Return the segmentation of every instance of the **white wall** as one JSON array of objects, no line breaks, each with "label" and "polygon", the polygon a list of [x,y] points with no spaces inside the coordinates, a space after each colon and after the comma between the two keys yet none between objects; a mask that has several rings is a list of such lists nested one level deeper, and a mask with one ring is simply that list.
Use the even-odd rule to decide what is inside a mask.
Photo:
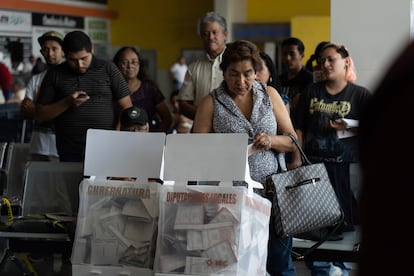
[{"label": "white wall", "polygon": [[356,83],[366,87],[372,91],[376,86],[384,74],[390,64],[410,40],[412,31],[411,26],[412,0],[331,0],[331,40],[345,45],[348,49],[355,63],[358,78]]},{"label": "white wall", "polygon": [[228,27],[228,37],[227,42],[233,42],[232,31],[232,24],[235,23],[246,22],[246,13],[247,5],[246,0],[214,0],[214,10],[219,13],[226,18],[227,23]]}]

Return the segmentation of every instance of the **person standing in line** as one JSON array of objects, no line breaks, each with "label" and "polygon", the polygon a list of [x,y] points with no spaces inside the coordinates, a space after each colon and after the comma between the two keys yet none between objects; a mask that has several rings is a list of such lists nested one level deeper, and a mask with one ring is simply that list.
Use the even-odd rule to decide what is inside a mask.
[{"label": "person standing in line", "polygon": [[[29,160],[36,161],[58,161],[58,155],[56,147],[56,140],[53,123],[51,121],[42,123],[35,121],[30,140],[30,155]],[[62,49],[62,46],[64,35],[55,31],[48,31],[38,38],[38,42],[41,48],[40,52],[44,58],[48,67],[51,68],[61,63],[64,58],[64,53]],[[32,76],[27,85],[26,92],[26,96],[21,105],[21,109],[20,110],[22,118],[33,120],[35,115],[35,103],[36,103],[41,83],[47,71],[42,72]]]},{"label": "person standing in line", "polygon": [[23,63],[23,67],[22,72],[25,74],[31,74],[33,68],[35,63],[36,63],[36,58],[33,54],[29,56],[26,62]]},{"label": "person standing in line", "polygon": [[[123,76],[127,82],[131,95],[132,105],[143,108],[147,112],[150,125],[150,132],[168,132],[172,124],[172,116],[165,97],[155,82],[149,78],[144,70],[141,66],[142,61],[139,52],[135,47],[125,46],[118,50],[113,59],[114,64],[118,67]],[[119,108],[115,108],[116,112]]]},{"label": "person standing in line", "polygon": [[179,106],[177,98],[179,91],[180,90],[174,90],[170,95],[170,103],[172,107],[172,111],[173,123],[169,132],[172,133],[191,133],[191,131],[193,124],[193,120],[190,119],[181,114],[179,110]]},{"label": "person standing in line", "polygon": [[183,84],[188,67],[186,63],[186,60],[184,56],[180,56],[177,61],[171,66],[170,71],[171,78],[174,86],[174,90],[179,90]]},{"label": "person standing in line", "polygon": [[[223,72],[224,80],[217,88],[203,98],[197,110],[194,122],[193,133],[247,133],[249,141],[258,151],[248,157],[249,168],[252,179],[265,185],[268,176],[278,171],[279,167],[277,156],[277,152],[286,152],[295,150],[295,146],[287,135],[279,135],[279,133],[296,135],[288,112],[281,97],[273,87],[265,85],[256,81],[256,72],[261,68],[262,64],[258,48],[254,43],[244,40],[238,40],[228,45],[221,62],[220,66]],[[277,237],[271,220],[269,234],[267,268],[268,273],[273,276],[279,275],[292,276],[296,275],[296,270],[291,256],[292,242],[292,237]]]},{"label": "person standing in line", "polygon": [[324,77],[322,72],[320,63],[319,58],[320,52],[323,46],[329,43],[329,41],[323,41],[319,42],[314,51],[314,52],[306,62],[305,66],[307,70],[308,70],[313,73],[313,82],[316,82],[324,80]]},{"label": "person standing in line", "polygon": [[62,44],[65,55],[66,61],[48,70],[41,84],[36,110],[35,119],[42,122],[53,120],[56,131],[56,144],[60,161],[82,162],[84,159],[87,130],[91,128],[112,130],[120,127],[119,121],[120,114],[116,115],[113,106],[114,99],[119,105],[121,111],[132,106],[128,85],[118,68],[112,63],[95,57],[92,43],[88,35],[81,31],[73,31],[66,34]]},{"label": "person standing in line", "polygon": [[180,108],[180,112],[187,117],[193,120],[195,116],[196,110],[203,97],[209,93],[221,83],[223,79],[223,74],[220,68],[222,57],[226,47],[226,43],[228,32],[226,18],[215,12],[208,12],[198,20],[198,33],[203,40],[204,46],[206,52],[205,56],[195,61],[189,65],[185,78],[178,97]]},{"label": "person standing in line", "polygon": [[264,52],[260,52],[260,56],[262,60],[262,68],[257,71],[256,75],[256,79],[260,82],[265,84],[271,86],[277,90],[281,96],[287,108],[289,113],[290,113],[289,99],[286,94],[281,94],[280,92],[282,88],[281,87],[280,81],[278,79],[278,75],[276,70],[276,66],[274,65],[273,61],[269,55]]},{"label": "person standing in line", "polygon": [[5,63],[3,63],[0,59],[0,87],[2,91],[4,98],[5,102],[6,101],[12,96],[13,92],[12,93],[13,76],[10,70]]},{"label": "person standing in line", "polygon": [[303,43],[299,38],[294,37],[290,37],[282,41],[281,47],[281,51],[282,63],[284,67],[284,71],[279,77],[280,82],[282,87],[281,94],[286,94],[289,99],[291,112],[290,112],[293,117],[299,97],[303,92],[309,84],[313,83],[313,76],[312,72],[308,71],[303,64],[303,62],[305,47]]},{"label": "person standing in line", "polygon": [[[359,162],[358,123],[371,93],[365,88],[354,84],[356,77],[352,59],[347,49],[342,45],[334,43],[327,43],[320,51],[320,62],[325,80],[309,85],[304,94],[300,97],[295,118],[295,128],[299,142],[302,146],[307,156],[312,163],[323,162],[326,167],[329,177],[344,213],[344,223],[341,227],[340,232],[335,234],[340,235],[344,232],[355,231],[354,227],[355,223],[354,196],[351,189],[350,178],[350,164]],[[334,269],[342,271],[342,275],[346,276],[351,268],[350,264],[343,262],[338,262],[306,261],[307,266],[311,269],[312,276],[329,275]]]},{"label": "person standing in line", "polygon": [[[258,69],[256,73],[256,80],[266,85],[270,86],[274,88],[279,92],[281,88],[279,82],[277,78],[277,73],[276,68],[270,56],[264,52],[260,52],[260,56],[262,61],[261,69]],[[287,171],[286,159],[285,158],[285,153],[278,153],[277,157],[279,162],[279,172]],[[287,110],[290,114],[289,100],[286,95],[282,94],[281,96]]]},{"label": "person standing in line", "polygon": [[121,127],[120,128],[121,131],[142,132],[149,132],[149,125],[148,118],[147,114],[145,110],[136,106],[132,106],[132,107],[126,109],[122,112],[120,122]]}]

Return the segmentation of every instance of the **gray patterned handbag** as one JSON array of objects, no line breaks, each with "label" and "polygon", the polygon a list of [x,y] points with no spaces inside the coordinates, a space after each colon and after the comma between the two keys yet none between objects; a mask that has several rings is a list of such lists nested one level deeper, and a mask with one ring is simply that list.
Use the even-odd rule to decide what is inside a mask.
[{"label": "gray patterned handbag", "polygon": [[277,237],[287,236],[305,232],[328,226],[339,226],[343,220],[343,212],[340,206],[334,190],[331,184],[324,164],[320,163],[312,164],[308,159],[294,136],[289,135],[298,148],[305,164],[298,168],[269,176],[266,185],[266,197],[270,199],[272,203],[272,224],[274,225]]}]

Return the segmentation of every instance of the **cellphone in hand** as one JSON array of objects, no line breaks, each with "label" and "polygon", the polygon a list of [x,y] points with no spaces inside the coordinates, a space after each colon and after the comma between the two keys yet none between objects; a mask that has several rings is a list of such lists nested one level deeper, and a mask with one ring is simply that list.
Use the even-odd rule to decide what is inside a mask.
[{"label": "cellphone in hand", "polygon": [[89,95],[85,92],[83,93],[78,95],[78,98],[83,98],[88,96]]}]

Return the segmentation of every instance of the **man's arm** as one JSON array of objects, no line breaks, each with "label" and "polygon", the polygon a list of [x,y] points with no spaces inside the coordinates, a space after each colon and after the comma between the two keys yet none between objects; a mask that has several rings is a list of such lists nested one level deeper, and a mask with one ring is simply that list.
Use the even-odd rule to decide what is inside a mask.
[{"label": "man's arm", "polygon": [[36,104],[35,120],[42,122],[52,120],[61,114],[65,111],[72,106],[78,107],[85,102],[91,98],[83,91],[75,91],[75,92],[56,102],[49,104],[44,105],[42,104]]},{"label": "man's arm", "polygon": [[34,119],[36,111],[35,103],[29,98],[27,97],[25,97],[21,103],[20,106],[20,115],[22,119],[26,119],[30,120]]},{"label": "man's arm", "polygon": [[194,120],[197,109],[197,107],[193,105],[193,101],[178,100],[180,113],[189,118],[193,120]]},{"label": "man's arm", "polygon": [[20,114],[21,118],[30,120],[34,119],[36,110],[35,103],[34,101],[36,97],[38,91],[40,87],[39,83],[41,82],[42,77],[39,75],[34,75],[36,76],[32,76],[28,83],[26,87],[26,95],[22,102],[21,101],[20,110]]},{"label": "man's arm", "polygon": [[172,122],[172,116],[167,104],[165,100],[156,105],[156,109],[161,121],[157,129],[158,129],[158,131],[166,132],[171,128]]},{"label": "man's arm", "polygon": [[194,87],[192,75],[191,70],[187,70],[183,84],[179,92],[177,99],[178,100],[180,113],[189,118],[193,120],[194,120],[197,108],[194,104],[195,87]]}]

